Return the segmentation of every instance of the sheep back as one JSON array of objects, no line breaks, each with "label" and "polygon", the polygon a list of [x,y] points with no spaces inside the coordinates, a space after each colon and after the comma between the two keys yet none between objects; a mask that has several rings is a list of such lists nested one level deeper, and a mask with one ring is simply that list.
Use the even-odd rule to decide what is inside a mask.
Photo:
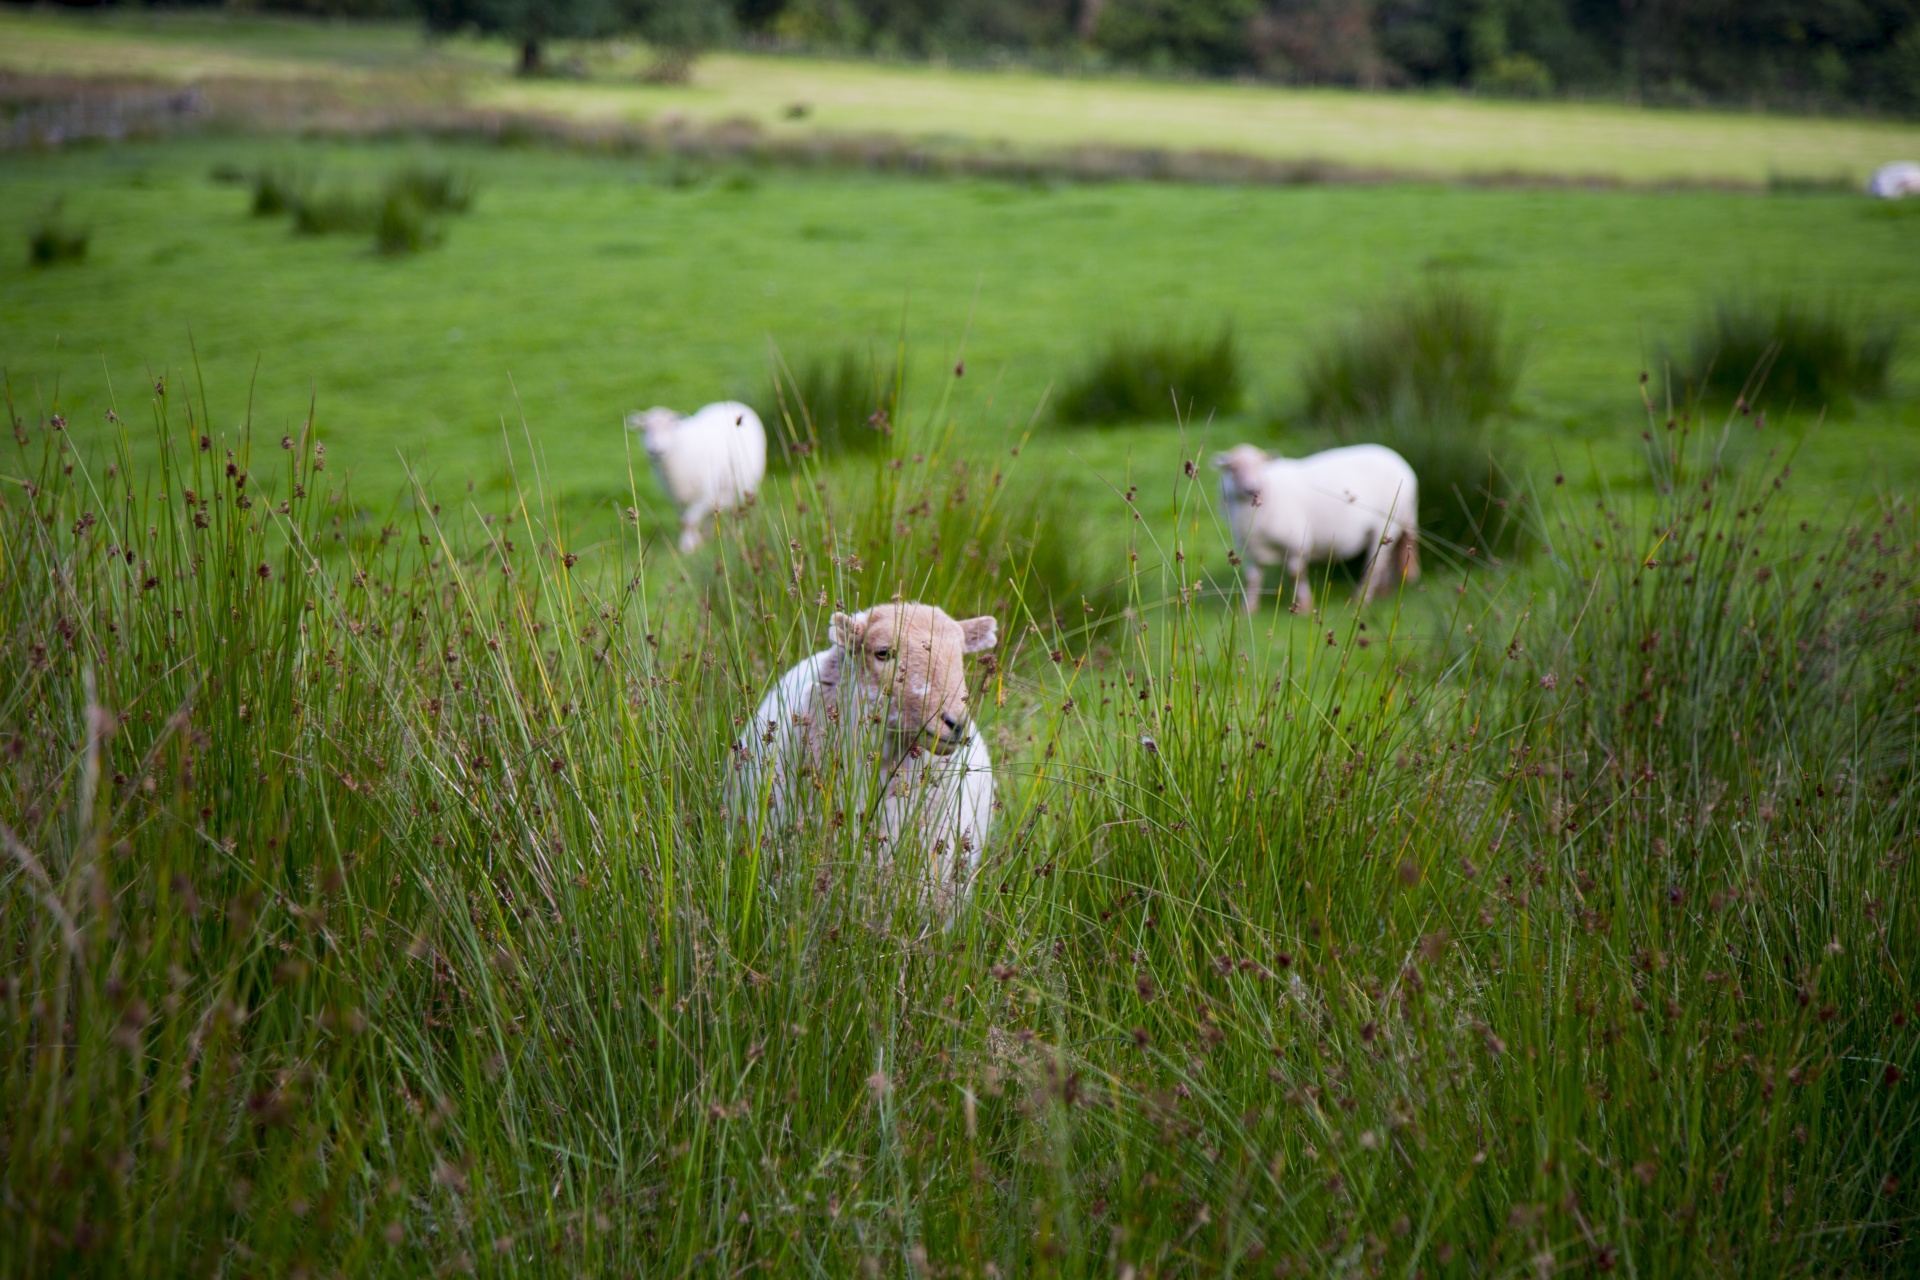
[{"label": "sheep back", "polygon": [[1232,514],[1236,540],[1260,562],[1270,563],[1291,553],[1314,559],[1345,559],[1370,550],[1377,540],[1417,528],[1417,480],[1409,464],[1394,450],[1378,444],[1362,444],[1328,450],[1299,459],[1272,458],[1263,469],[1260,504],[1240,503]]},{"label": "sheep back", "polygon": [[680,508],[704,505],[722,509],[736,506],[760,489],[766,471],[766,438],[762,422],[750,407],[737,402],[716,402],[682,419],[665,448],[652,457],[662,483]]}]

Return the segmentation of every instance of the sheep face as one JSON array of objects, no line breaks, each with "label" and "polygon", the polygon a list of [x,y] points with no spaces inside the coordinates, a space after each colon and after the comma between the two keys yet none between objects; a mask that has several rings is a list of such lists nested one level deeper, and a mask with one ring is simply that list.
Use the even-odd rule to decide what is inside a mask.
[{"label": "sheep face", "polygon": [[829,631],[840,662],[842,679],[849,679],[881,705],[887,730],[909,747],[917,745],[943,756],[966,744],[971,733],[963,654],[991,648],[997,641],[997,621],[988,615],[957,621],[937,607],[914,603],[880,605],[855,615],[833,614]]},{"label": "sheep face", "polygon": [[1261,472],[1269,461],[1268,453],[1250,445],[1242,444],[1214,456],[1212,463],[1222,474],[1222,499],[1228,506],[1246,499],[1258,499]]},{"label": "sheep face", "polygon": [[681,415],[670,409],[662,407],[654,407],[645,411],[631,414],[626,419],[627,428],[642,433],[644,447],[650,456],[658,458],[665,453],[675,432],[683,420]]}]

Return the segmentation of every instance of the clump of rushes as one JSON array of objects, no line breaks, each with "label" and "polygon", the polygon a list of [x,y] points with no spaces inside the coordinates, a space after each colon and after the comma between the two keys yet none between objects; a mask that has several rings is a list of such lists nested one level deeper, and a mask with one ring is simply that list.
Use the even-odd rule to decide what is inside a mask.
[{"label": "clump of rushes", "polygon": [[1150,420],[1204,418],[1238,411],[1245,391],[1239,346],[1229,325],[1208,336],[1167,330],[1151,334],[1118,334],[1111,336],[1086,366],[1063,387],[1054,407],[1060,421],[1071,424],[1111,425]]},{"label": "clump of rushes", "polygon": [[302,235],[362,234],[376,229],[384,202],[345,188],[332,188],[324,191],[302,194],[291,207],[292,225],[295,232]]},{"label": "clump of rushes", "polygon": [[256,217],[276,217],[292,213],[304,202],[312,184],[308,175],[293,165],[274,165],[255,169],[250,180],[250,213]]},{"label": "clump of rushes", "polygon": [[1348,443],[1384,443],[1404,456],[1419,478],[1421,543],[1446,557],[1484,563],[1514,554],[1524,546],[1529,525],[1524,512],[1525,495],[1516,475],[1501,461],[1502,443],[1491,423],[1510,405],[1522,364],[1521,351],[1504,337],[1500,307],[1451,278],[1440,278],[1379,302],[1308,351],[1301,365],[1302,401],[1298,416]]},{"label": "clump of rushes", "polygon": [[1812,302],[1786,293],[1771,297],[1721,298],[1696,322],[1682,358],[1668,362],[1694,396],[1723,407],[1739,399],[1750,405],[1817,412],[1833,405],[1884,395],[1901,331],[1893,320],[1871,318],[1837,301]]},{"label": "clump of rushes", "polygon": [[789,362],[776,347],[770,354],[771,374],[755,400],[755,410],[772,434],[769,462],[777,470],[802,457],[886,452],[904,392],[905,349],[897,349],[890,359],[883,359],[871,349],[848,345],[828,354],[807,354]]},{"label": "clump of rushes", "polygon": [[389,175],[385,188],[388,197],[403,196],[410,199],[428,214],[450,214],[470,212],[476,196],[476,183],[470,174],[449,166],[416,165],[402,166]]},{"label": "clump of rushes", "polygon": [[[1801,528],[1779,463],[1735,474],[1700,433],[1650,428],[1652,479],[1627,506],[1556,508],[1538,592],[1409,592],[1405,614],[1277,621],[1272,637],[1192,591],[1195,547],[1133,534],[1124,628],[1084,642],[1029,608],[1005,458],[958,467],[944,410],[915,418],[869,466],[797,467],[721,528],[701,564],[646,555],[644,534],[573,542],[578,518],[530,489],[491,503],[353,502],[310,426],[218,437],[227,406],[180,402],[179,379],[152,392],[153,440],[79,448],[61,418],[11,414],[0,557],[0,1273],[172,1274],[238,1257],[256,1274],[553,1271],[1014,1275],[1043,1271],[1322,1270],[1344,1258],[1380,1273],[1904,1274],[1913,1258],[1917,996],[1904,980],[1920,942],[1917,519],[1894,503]],[[828,614],[901,592],[1001,617],[1003,645],[968,668],[981,731],[993,735],[1004,803],[966,913],[930,929],[911,885],[885,872],[855,780],[824,768],[813,779],[827,820],[799,846],[739,827],[719,811],[728,750],[772,674],[824,644]],[[1211,505],[1211,477],[1166,468],[1182,530]]]},{"label": "clump of rushes", "polygon": [[253,212],[259,216],[290,213],[294,232],[305,235],[371,235],[376,251],[387,256],[415,253],[439,244],[444,236],[443,217],[471,211],[477,187],[470,175],[451,167],[407,165],[391,171],[375,194],[343,186],[320,187],[311,177],[292,167],[263,169],[255,173]]},{"label": "clump of rushes", "polygon": [[374,229],[376,247],[381,253],[390,255],[415,253],[437,244],[441,235],[440,225],[429,216],[429,211],[410,194],[403,191],[389,191],[381,202]]},{"label": "clump of rushes", "polygon": [[35,267],[45,267],[84,261],[90,246],[91,229],[70,223],[63,215],[64,203],[57,199],[45,208],[28,230],[28,264]]},{"label": "clump of rushes", "polygon": [[1309,353],[1302,365],[1303,416],[1314,422],[1333,425],[1398,420],[1458,423],[1475,428],[1508,408],[1518,381],[1522,356],[1503,334],[1501,312],[1494,302],[1453,279],[1443,277],[1406,290],[1367,309],[1349,326],[1330,335]]}]

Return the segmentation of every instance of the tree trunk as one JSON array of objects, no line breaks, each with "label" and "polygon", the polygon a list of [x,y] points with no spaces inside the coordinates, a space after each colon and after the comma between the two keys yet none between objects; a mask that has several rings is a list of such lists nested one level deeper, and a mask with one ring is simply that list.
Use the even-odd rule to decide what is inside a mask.
[{"label": "tree trunk", "polygon": [[544,70],[543,53],[539,39],[535,37],[528,37],[522,40],[518,68],[518,74],[525,76],[537,75]]}]

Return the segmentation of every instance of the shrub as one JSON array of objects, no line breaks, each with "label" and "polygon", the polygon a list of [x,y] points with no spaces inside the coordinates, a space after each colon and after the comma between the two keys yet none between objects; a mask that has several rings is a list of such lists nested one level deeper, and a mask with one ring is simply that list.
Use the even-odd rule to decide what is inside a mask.
[{"label": "shrub", "polygon": [[1723,298],[1696,322],[1683,360],[1666,357],[1695,397],[1726,402],[1743,395],[1750,403],[1818,409],[1837,402],[1883,394],[1900,334],[1896,323],[1866,318],[1836,301],[1812,304],[1784,294],[1771,297]]},{"label": "shrub", "polygon": [[1231,414],[1240,407],[1243,397],[1242,359],[1231,328],[1224,326],[1211,338],[1167,332],[1149,336],[1114,335],[1081,373],[1065,387],[1055,405],[1060,421],[1078,424],[1114,424],[1179,415]]},{"label": "shrub", "polygon": [[85,259],[90,243],[90,229],[69,224],[62,216],[62,202],[56,200],[45,209],[28,232],[28,260],[30,265],[40,267],[79,262]]},{"label": "shrub", "polygon": [[1356,323],[1309,353],[1302,371],[1305,417],[1325,425],[1384,419],[1448,420],[1475,426],[1507,408],[1518,378],[1522,354],[1502,337],[1500,308],[1454,281],[1441,278],[1366,310]]},{"label": "shrub", "polygon": [[755,409],[772,434],[769,464],[778,469],[795,457],[811,454],[832,455],[882,450],[893,429],[904,384],[903,370],[899,358],[884,364],[871,352],[848,346],[831,355],[810,355],[788,365],[775,351],[773,374],[756,400]]}]

